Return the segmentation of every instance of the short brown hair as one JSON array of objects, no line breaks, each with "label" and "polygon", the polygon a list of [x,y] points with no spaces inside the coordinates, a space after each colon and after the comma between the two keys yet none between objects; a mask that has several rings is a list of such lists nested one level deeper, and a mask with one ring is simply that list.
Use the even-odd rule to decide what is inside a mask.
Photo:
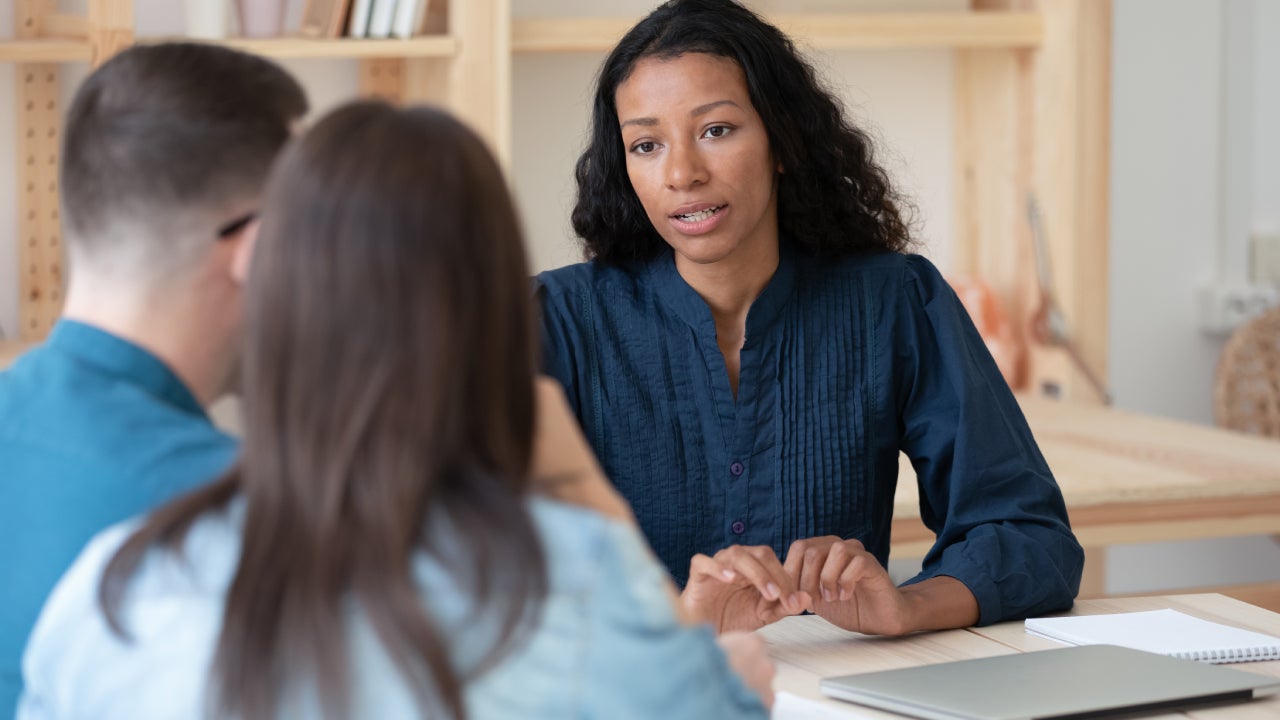
[{"label": "short brown hair", "polygon": [[[111,235],[102,231],[123,218],[157,223],[174,214],[226,212],[228,204],[259,194],[272,161],[290,136],[292,123],[308,111],[304,90],[288,72],[267,59],[218,46],[189,43],[135,45],[112,58],[89,76],[75,94],[68,116],[61,160],[62,213],[75,249],[93,253],[114,248],[95,247]],[[147,248],[163,254],[166,248]]]}]

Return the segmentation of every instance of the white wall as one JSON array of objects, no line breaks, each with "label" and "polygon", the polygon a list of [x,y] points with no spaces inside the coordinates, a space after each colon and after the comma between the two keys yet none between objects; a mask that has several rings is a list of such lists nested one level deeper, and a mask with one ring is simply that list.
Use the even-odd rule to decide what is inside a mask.
[{"label": "white wall", "polygon": [[[1196,302],[1198,287],[1216,281],[1244,282],[1248,272],[1248,234],[1280,231],[1280,0],[1114,0],[1110,379],[1119,407],[1205,423],[1211,422],[1210,386],[1221,339],[1200,332]],[[951,190],[951,56],[945,50],[818,53],[813,57],[858,119],[873,128],[893,174],[919,207],[920,232],[931,256],[945,268],[950,258],[953,205]],[[601,54],[521,55],[514,59],[513,185],[526,222],[535,269],[576,261],[578,251],[568,232],[567,215],[573,199],[572,164],[581,148],[589,88]],[[1113,548],[1108,583],[1113,592],[1280,577],[1280,555],[1268,538]],[[15,208],[12,72],[0,71],[0,327],[10,331],[16,325]],[[287,64],[306,82],[315,108],[324,110],[355,92],[355,64],[337,61],[307,61]],[[650,0],[513,0],[515,15],[638,15],[651,5]],[[964,0],[763,0],[752,4],[761,10],[961,8]],[[182,30],[182,5],[171,0],[136,0],[139,35],[173,34]],[[0,36],[12,34],[13,0],[0,0]],[[290,20],[295,23],[302,0],[291,0]]]},{"label": "white wall", "polygon": [[[1197,289],[1212,282],[1245,284],[1249,274],[1249,234],[1280,229],[1280,5],[1270,0],[1114,0],[1110,374],[1118,407],[1204,423],[1212,423],[1212,377],[1225,338],[1208,335],[1199,328]],[[1180,585],[1223,584],[1280,578],[1280,554],[1271,538],[1240,538],[1210,541],[1115,547],[1109,550],[1108,589],[1114,592],[1133,592]]]}]

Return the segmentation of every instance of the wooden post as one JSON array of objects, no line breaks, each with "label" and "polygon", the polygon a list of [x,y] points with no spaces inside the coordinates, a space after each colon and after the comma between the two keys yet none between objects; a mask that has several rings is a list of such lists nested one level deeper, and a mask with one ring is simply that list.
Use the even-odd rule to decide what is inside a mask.
[{"label": "wooden post", "polygon": [[[1032,186],[1041,206],[1057,299],[1073,340],[1089,367],[1103,379],[1107,378],[1108,338],[1111,0],[1037,0],[1046,28],[1044,44],[1035,55],[1034,166]],[[1102,400],[1061,349],[1040,347],[1033,352],[1032,387],[1038,389],[1048,384],[1058,385],[1064,398],[1092,402]]]},{"label": "wooden post", "polygon": [[510,125],[511,39],[510,0],[451,0],[448,11],[448,31],[459,40],[459,53],[448,65],[448,106],[490,143],[492,150],[504,166],[510,163]]},{"label": "wooden post", "polygon": [[91,67],[98,67],[113,55],[133,44],[134,40],[133,30],[134,18],[132,0],[89,0],[88,6],[89,28],[89,39],[91,46]]},{"label": "wooden post", "polygon": [[1033,195],[1040,208],[1052,275],[1052,287],[1071,336],[1094,373],[1106,378],[1108,331],[1110,0],[972,0],[973,10],[1038,10],[1043,17],[1043,38],[1039,49],[958,50],[955,63],[956,233],[956,271],[980,277],[990,285],[1011,316],[1017,340],[1029,350],[1014,385],[1039,394],[1052,387],[1059,397],[1094,402],[1101,400],[1063,348],[1035,343],[1031,333],[1032,318],[1041,303],[1027,206]]},{"label": "wooden post", "polygon": [[388,59],[379,58],[359,61],[359,94],[363,97],[379,99],[394,103],[403,102],[405,97],[404,76],[404,61],[399,59]]},{"label": "wooden post", "polygon": [[[1025,206],[1032,180],[1033,149],[1032,52],[1027,49],[957,49],[954,66],[955,228],[955,271],[982,280],[990,287],[1011,320],[1015,345],[1025,348],[1030,340],[1029,316],[1035,299],[1035,268]],[[974,0],[974,10],[1028,10],[1027,3],[1021,0]],[[1024,352],[1009,383],[1017,389],[1025,387],[1029,375],[1028,360]]]},{"label": "wooden post", "polygon": [[[57,177],[59,150],[59,65],[52,63],[18,63],[16,67],[15,90],[17,109],[17,154],[18,212],[19,320],[18,337],[24,341],[38,341],[47,334],[59,314],[65,289],[63,271]],[[40,37],[43,17],[53,10],[53,3],[42,0],[18,0],[15,5],[18,38]]]}]

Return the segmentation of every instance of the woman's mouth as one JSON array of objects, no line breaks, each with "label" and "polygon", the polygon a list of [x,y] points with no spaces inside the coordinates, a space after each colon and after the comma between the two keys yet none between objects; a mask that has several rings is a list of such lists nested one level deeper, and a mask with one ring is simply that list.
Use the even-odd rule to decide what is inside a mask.
[{"label": "woman's mouth", "polygon": [[688,212],[672,214],[669,218],[672,225],[677,231],[687,235],[700,235],[710,232],[718,226],[727,211],[727,204],[720,205],[704,205],[695,209],[691,208]]},{"label": "woman's mouth", "polygon": [[711,217],[717,212],[725,206],[723,205],[718,205],[695,212],[675,215],[674,217],[684,222],[694,223],[702,221]]}]

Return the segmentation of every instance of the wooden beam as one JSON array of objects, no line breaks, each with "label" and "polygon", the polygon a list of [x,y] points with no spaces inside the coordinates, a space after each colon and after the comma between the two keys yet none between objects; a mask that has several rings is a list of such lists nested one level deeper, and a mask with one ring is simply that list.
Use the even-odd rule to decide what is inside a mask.
[{"label": "wooden beam", "polygon": [[281,37],[275,38],[230,38],[216,41],[219,45],[231,47],[267,57],[278,58],[341,58],[364,59],[397,59],[409,57],[452,57],[457,53],[459,44],[454,37],[442,36],[421,36],[408,39],[372,39]]},{"label": "wooden beam", "polygon": [[31,63],[56,63],[89,60],[91,53],[90,45],[84,41],[49,39],[37,39],[0,40],[0,62]]},{"label": "wooden beam", "polygon": [[[822,49],[907,48],[1029,48],[1040,45],[1043,34],[1041,18],[1035,12],[929,12],[907,13],[852,13],[791,13],[771,14],[766,17],[807,47]],[[601,52],[610,50],[638,18],[619,18],[521,19],[512,22],[512,49],[516,52]]]}]

